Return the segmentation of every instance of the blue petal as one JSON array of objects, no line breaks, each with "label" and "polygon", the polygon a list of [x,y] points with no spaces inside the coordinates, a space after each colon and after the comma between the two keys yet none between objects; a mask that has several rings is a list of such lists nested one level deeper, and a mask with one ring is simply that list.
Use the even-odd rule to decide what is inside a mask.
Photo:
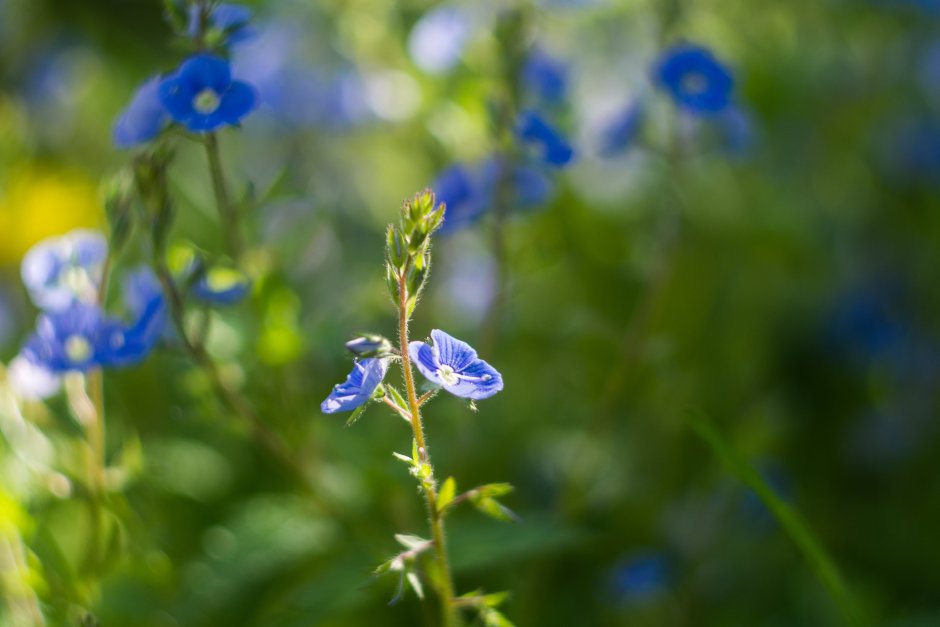
[{"label": "blue petal", "polygon": [[574,153],[572,148],[564,138],[556,130],[534,111],[527,110],[520,113],[517,129],[517,134],[523,142],[531,144],[541,149],[541,156],[549,165],[562,166],[570,162]]},{"label": "blue petal", "polygon": [[600,151],[603,156],[608,157],[613,156],[629,148],[636,139],[639,133],[644,116],[644,111],[641,105],[637,103],[632,103],[607,125],[603,132]]},{"label": "blue petal", "polygon": [[198,92],[188,85],[177,73],[163,80],[159,87],[159,97],[162,104],[171,117],[178,122],[187,122],[195,113],[193,101]]},{"label": "blue petal", "polygon": [[[690,112],[704,115],[718,113],[730,104],[734,81],[730,71],[713,56],[710,51],[702,47],[688,44],[680,44],[664,52],[653,68],[654,80],[664,89],[668,91],[678,106]],[[694,77],[694,84],[689,84]]]},{"label": "blue petal", "polygon": [[229,86],[231,82],[230,63],[223,58],[208,54],[198,54],[188,59],[181,65],[177,74],[182,84],[194,94],[197,94],[204,89],[209,88],[219,93],[223,93]]},{"label": "blue petal", "polygon": [[477,357],[476,351],[467,343],[457,339],[440,330],[436,329],[431,331],[431,337],[434,343],[434,351],[437,357],[437,362],[442,365],[449,365],[455,372],[459,373],[473,362]]},{"label": "blue petal", "polygon": [[321,411],[328,414],[352,410],[369,401],[375,390],[382,381],[387,372],[388,360],[384,358],[379,359],[371,358],[355,363],[352,371],[344,382],[334,387],[330,394],[321,404]]},{"label": "blue petal", "polygon": [[158,135],[166,125],[169,117],[160,99],[159,93],[161,81],[160,76],[154,76],[138,88],[129,104],[121,113],[116,121],[113,131],[114,144],[120,148],[127,148],[150,141]]},{"label": "blue petal", "polygon": [[236,124],[256,107],[258,100],[255,89],[247,83],[240,81],[233,81],[226,92],[222,96],[217,113],[222,116],[227,123],[232,124]]},{"label": "blue petal", "polygon": [[33,246],[24,257],[21,267],[21,277],[34,303],[43,310],[56,311],[64,309],[77,300],[92,301],[96,299],[102,266],[108,250],[106,237],[97,231],[84,229],[76,229],[62,236],[45,239]]},{"label": "blue petal", "polygon": [[503,380],[501,374],[494,368],[486,362],[480,359],[476,359],[456,374],[461,378],[458,384],[452,386],[444,385],[445,390],[457,396],[474,400],[480,400],[490,397],[503,389]]},{"label": "blue petal", "polygon": [[217,129],[226,124],[227,120],[220,108],[210,114],[203,114],[195,113],[183,121],[185,125],[189,130],[197,132],[210,132]]},{"label": "blue petal", "polygon": [[443,385],[443,381],[439,377],[437,372],[441,364],[437,360],[436,354],[432,347],[423,342],[414,341],[409,344],[409,354],[414,364],[425,378],[438,385]]},{"label": "blue petal", "polygon": [[522,71],[522,78],[526,89],[548,104],[557,104],[564,100],[567,90],[567,69],[563,63],[540,50],[535,50],[529,57]]}]

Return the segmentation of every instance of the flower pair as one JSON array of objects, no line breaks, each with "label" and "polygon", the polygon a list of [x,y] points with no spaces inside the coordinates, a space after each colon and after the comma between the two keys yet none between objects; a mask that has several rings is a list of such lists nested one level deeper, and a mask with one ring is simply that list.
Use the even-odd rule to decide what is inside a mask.
[{"label": "flower pair", "polygon": [[[488,398],[503,389],[502,375],[486,362],[478,358],[476,351],[466,343],[438,330],[433,330],[431,334],[433,344],[416,341],[409,344],[409,354],[416,367],[430,382],[457,396],[474,400]],[[338,384],[320,406],[325,414],[352,410],[369,401],[383,380],[388,369],[389,357],[368,358],[356,362],[352,371],[343,384]]]}]

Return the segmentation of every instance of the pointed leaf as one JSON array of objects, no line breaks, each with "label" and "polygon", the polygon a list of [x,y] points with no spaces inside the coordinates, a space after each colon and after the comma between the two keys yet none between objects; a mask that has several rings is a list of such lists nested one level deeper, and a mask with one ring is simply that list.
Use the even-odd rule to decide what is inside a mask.
[{"label": "pointed leaf", "polygon": [[438,512],[443,512],[452,502],[456,494],[457,485],[455,479],[452,477],[448,477],[441,486],[437,501],[437,506]]},{"label": "pointed leaf", "polygon": [[349,427],[356,423],[361,417],[367,408],[369,404],[368,402],[355,409],[348,419],[346,423],[346,427]]},{"label": "pointed leaf", "polygon": [[482,615],[485,627],[515,627],[513,623],[506,618],[502,613],[492,609],[487,609]]},{"label": "pointed leaf", "polygon": [[423,586],[420,580],[414,572],[410,571],[406,573],[407,580],[410,585],[419,599],[424,600],[424,593]]},{"label": "pointed leaf", "polygon": [[481,497],[490,497],[497,498],[511,493],[514,491],[514,487],[508,483],[494,483],[492,484],[486,484],[475,489],[475,492]]},{"label": "pointed leaf", "polygon": [[495,519],[511,522],[519,522],[522,520],[513,512],[494,499],[489,497],[477,498],[473,499],[473,503],[479,511]]},{"label": "pointed leaf", "polygon": [[395,403],[400,407],[404,409],[408,409],[408,404],[401,393],[394,386],[390,385],[386,385],[386,391]]},{"label": "pointed leaf", "polygon": [[393,456],[407,464],[413,467],[414,463],[413,459],[403,454],[396,452],[392,452]]},{"label": "pointed leaf", "polygon": [[395,534],[395,539],[401,544],[408,549],[416,549],[426,547],[430,542],[429,540],[410,534]]}]

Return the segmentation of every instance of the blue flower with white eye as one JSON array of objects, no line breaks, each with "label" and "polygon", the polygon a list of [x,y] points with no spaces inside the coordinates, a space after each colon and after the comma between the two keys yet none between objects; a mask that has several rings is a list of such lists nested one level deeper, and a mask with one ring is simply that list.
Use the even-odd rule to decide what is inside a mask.
[{"label": "blue flower with white eye", "polygon": [[678,107],[694,114],[705,115],[718,113],[730,104],[734,81],[730,71],[705,48],[688,44],[680,44],[664,52],[654,66],[653,77],[656,84],[668,92]]},{"label": "blue flower with white eye", "polygon": [[24,257],[21,266],[22,279],[33,302],[41,309],[49,311],[63,310],[76,301],[89,303],[96,301],[104,262],[107,256],[107,240],[101,233],[92,230],[78,229],[61,236],[45,239],[32,247]]},{"label": "blue flower with white eye", "polygon": [[524,110],[520,114],[516,130],[518,136],[524,143],[532,145],[538,150],[540,158],[547,164],[560,167],[568,164],[574,156],[574,150],[561,134],[539,115],[531,110]]},{"label": "blue flower with white eye", "polygon": [[207,54],[200,54],[187,59],[176,72],[162,81],[159,88],[159,97],[170,116],[192,132],[209,132],[226,125],[236,125],[256,107],[257,99],[254,88],[245,82],[232,79],[230,65],[225,59]]},{"label": "blue flower with white eye", "polygon": [[621,153],[630,148],[639,135],[644,117],[643,107],[638,103],[632,103],[624,109],[614,118],[608,124],[602,131],[600,154],[606,157],[611,157]]},{"label": "blue flower with white eye", "polygon": [[566,98],[568,86],[567,69],[564,63],[550,56],[540,49],[536,49],[529,55],[522,69],[522,79],[525,91],[544,103],[552,105],[561,103]]},{"label": "blue flower with white eye", "polygon": [[125,362],[127,356],[124,352],[125,344],[124,326],[119,320],[108,318],[96,304],[73,303],[68,309],[41,315],[38,320],[36,333],[28,339],[21,352],[29,361],[55,373],[71,371],[86,371],[93,368]]},{"label": "blue flower with white eye", "polygon": [[[219,3],[211,11],[208,21],[208,27],[226,34],[225,43],[230,46],[239,44],[253,37],[256,33],[249,25],[252,18],[252,12],[249,8],[242,5],[227,3]],[[190,7],[187,34],[194,39],[198,35],[200,10],[196,4]]]},{"label": "blue flower with white eye", "polygon": [[502,375],[486,362],[478,358],[475,350],[467,344],[439,330],[432,330],[431,335],[433,345],[417,341],[409,343],[409,353],[419,371],[430,381],[442,387],[450,393],[460,397],[478,400],[490,397],[503,389]]},{"label": "blue flower with white eye", "polygon": [[381,384],[388,370],[388,358],[368,358],[354,363],[353,369],[344,382],[335,386],[329,395],[321,404],[321,412],[329,414],[345,411],[350,411],[362,405],[370,400],[377,387]]},{"label": "blue flower with white eye", "polygon": [[119,148],[127,148],[146,143],[156,138],[169,122],[170,118],[159,97],[160,76],[153,76],[137,89],[130,103],[119,115],[113,129],[113,138],[115,145]]},{"label": "blue flower with white eye", "polygon": [[251,290],[251,281],[244,273],[234,268],[223,266],[216,266],[209,269],[198,279],[193,287],[193,295],[198,299],[208,304],[223,305],[233,305],[243,300]]}]

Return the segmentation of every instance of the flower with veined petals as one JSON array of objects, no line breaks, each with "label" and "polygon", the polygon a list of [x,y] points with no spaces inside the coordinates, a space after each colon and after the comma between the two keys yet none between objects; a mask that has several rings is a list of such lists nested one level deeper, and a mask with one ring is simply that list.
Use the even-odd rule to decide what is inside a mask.
[{"label": "flower with veined petals", "polygon": [[247,83],[232,79],[230,65],[225,59],[207,54],[200,54],[187,59],[176,72],[162,81],[159,90],[160,100],[172,118],[193,132],[209,132],[226,125],[236,125],[257,106],[257,98],[254,88]]},{"label": "flower with veined petals", "polygon": [[679,107],[693,114],[706,115],[718,113],[730,105],[734,81],[730,71],[712,55],[710,51],[702,47],[688,44],[680,44],[664,52],[653,69],[654,80],[662,88],[667,91]]},{"label": "flower with veined petals", "polygon": [[34,303],[41,309],[49,311],[63,310],[76,301],[89,303],[96,300],[104,261],[107,255],[107,240],[100,232],[84,229],[76,229],[62,236],[45,239],[33,246],[24,257],[21,266],[21,277]]},{"label": "flower with veined petals", "polygon": [[460,397],[478,400],[490,397],[503,389],[502,375],[486,362],[478,358],[475,350],[466,343],[453,337],[442,331],[434,329],[431,333],[432,345],[418,341],[409,343],[409,353],[418,370],[431,382],[439,385],[452,394]]},{"label": "flower with veined petals", "polygon": [[345,411],[350,411],[362,405],[370,400],[377,387],[381,384],[388,369],[388,358],[368,358],[354,363],[354,368],[343,383],[335,386],[329,395],[321,404],[321,412],[329,414]]}]

